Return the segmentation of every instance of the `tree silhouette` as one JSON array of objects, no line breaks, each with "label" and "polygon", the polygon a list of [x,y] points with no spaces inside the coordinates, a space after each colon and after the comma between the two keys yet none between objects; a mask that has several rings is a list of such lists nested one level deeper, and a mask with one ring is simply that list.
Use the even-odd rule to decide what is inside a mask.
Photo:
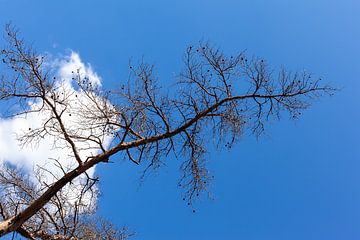
[{"label": "tree silhouette", "polygon": [[[179,186],[184,187],[184,198],[190,205],[201,193],[207,193],[212,176],[209,176],[204,157],[210,144],[208,139],[212,136],[218,149],[229,148],[247,131],[259,137],[263,132],[265,125],[270,119],[278,119],[283,111],[288,112],[291,118],[298,118],[303,110],[307,108],[313,100],[325,94],[332,94],[334,89],[321,83],[321,79],[312,79],[309,73],[292,73],[283,69],[275,73],[263,59],[255,58],[248,59],[243,52],[228,57],[219,49],[206,42],[186,49],[183,60],[184,66],[175,85],[166,91],[160,85],[155,74],[154,67],[143,62],[130,67],[131,76],[128,82],[117,88],[105,90],[75,69],[73,70],[71,82],[59,82],[50,64],[46,63],[46,57],[37,53],[20,38],[16,29],[9,25],[5,28],[7,45],[1,52],[2,61],[10,72],[1,76],[0,84],[0,100],[18,107],[7,117],[24,116],[34,113],[42,113],[41,126],[29,128],[18,137],[19,145],[37,144],[45,139],[53,139],[53,149],[61,148],[66,150],[68,154],[57,159],[48,159],[59,169],[61,174],[54,174],[44,166],[36,166],[33,179],[17,168],[7,164],[0,168],[0,237],[14,231],[29,239],[124,239],[131,234],[125,229],[117,229],[110,223],[104,220],[94,222],[95,207],[91,206],[98,193],[97,186],[98,178],[93,177],[88,171],[98,164],[106,164],[117,155],[126,158],[131,162],[144,167],[144,175],[159,168],[169,155],[177,157],[181,162],[181,174]],[[64,165],[63,158],[71,158],[73,165]]]}]

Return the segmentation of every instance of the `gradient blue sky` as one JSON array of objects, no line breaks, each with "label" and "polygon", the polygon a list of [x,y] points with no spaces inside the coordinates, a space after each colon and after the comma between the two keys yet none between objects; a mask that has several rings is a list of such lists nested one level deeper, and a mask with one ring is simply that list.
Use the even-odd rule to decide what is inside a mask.
[{"label": "gradient blue sky", "polygon": [[20,28],[23,34],[40,52],[65,53],[72,49],[80,53],[83,60],[92,64],[97,73],[104,79],[104,86],[111,87],[126,80],[129,58],[139,59],[143,56],[150,62],[155,63],[162,81],[174,81],[173,75],[181,68],[181,56],[186,46],[202,40],[209,40],[219,45],[227,52],[246,50],[248,54],[263,57],[275,67],[284,66],[292,70],[307,69],[343,90],[331,98],[324,98],[304,113],[299,122],[288,121],[286,117],[268,127],[267,135],[258,140],[251,136],[246,136],[229,152],[211,153],[210,168],[216,177],[212,188],[214,200],[202,199],[196,205],[196,214],[181,200],[181,191],[176,187],[178,172],[173,159],[167,159],[168,166],[163,168],[158,174],[148,179],[141,188],[138,183],[139,169],[134,165],[114,159],[115,164],[99,166],[97,173],[101,176],[102,197],[99,202],[99,212],[120,226],[126,225],[137,232],[135,239],[199,239],[294,240],[343,239],[352,240],[360,239],[360,168],[359,125],[360,81],[360,2],[355,0],[209,0],[95,1],[91,0],[55,1],[0,0],[0,27],[10,20]]}]

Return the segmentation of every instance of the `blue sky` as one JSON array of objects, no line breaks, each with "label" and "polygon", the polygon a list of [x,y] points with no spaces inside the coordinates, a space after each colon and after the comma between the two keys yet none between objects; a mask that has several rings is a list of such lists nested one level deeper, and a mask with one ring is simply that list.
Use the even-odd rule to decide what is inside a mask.
[{"label": "blue sky", "polygon": [[228,53],[244,50],[249,54],[265,58],[274,67],[285,66],[293,71],[306,69],[342,90],[332,97],[323,98],[306,111],[298,122],[288,121],[285,115],[280,122],[275,122],[267,127],[267,135],[258,140],[251,136],[246,136],[230,151],[210,152],[210,168],[216,177],[212,186],[213,200],[201,199],[196,205],[196,214],[182,201],[181,190],[176,187],[179,174],[173,159],[167,159],[167,166],[151,177],[140,188],[138,180],[140,170],[134,165],[115,159],[113,164],[96,168],[101,180],[102,197],[99,202],[99,212],[120,226],[126,225],[137,232],[135,239],[244,239],[248,240],[315,239],[360,239],[360,149],[359,145],[360,59],[360,2],[353,0],[270,0],[227,0],[139,1],[83,1],[52,1],[0,0],[0,26],[10,21],[20,28],[23,35],[38,51],[65,54],[71,49],[80,53],[82,60],[90,63],[103,80],[104,87],[112,87],[127,80],[129,58],[136,60],[144,56],[145,60],[156,64],[159,75],[164,84],[174,81],[174,75],[181,67],[181,56],[186,46],[206,39],[220,46]]}]

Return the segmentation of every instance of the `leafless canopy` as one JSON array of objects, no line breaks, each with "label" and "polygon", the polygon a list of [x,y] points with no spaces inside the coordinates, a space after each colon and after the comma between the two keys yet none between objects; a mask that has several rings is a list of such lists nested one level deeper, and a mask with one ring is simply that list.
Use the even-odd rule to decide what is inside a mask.
[{"label": "leafless canopy", "polygon": [[[124,239],[127,234],[121,230],[117,230],[108,222],[96,226],[88,223],[94,209],[87,210],[88,199],[97,195],[95,184],[98,179],[87,174],[88,170],[100,163],[105,163],[115,156],[120,154],[135,164],[144,166],[144,174],[161,166],[169,155],[176,156],[181,163],[180,185],[185,189],[184,197],[189,203],[202,193],[207,192],[211,178],[206,167],[205,155],[210,145],[230,148],[246,132],[259,136],[263,133],[265,124],[273,119],[277,119],[283,111],[288,112],[291,118],[298,118],[303,110],[307,108],[313,100],[325,94],[331,94],[335,89],[321,84],[320,79],[313,79],[308,72],[292,73],[283,69],[277,72],[273,71],[262,58],[247,58],[244,52],[228,56],[219,49],[207,43],[187,47],[183,58],[184,67],[173,87],[166,91],[160,86],[153,66],[143,63],[130,67],[131,76],[127,83],[109,91],[101,89],[78,71],[74,69],[71,89],[66,87],[64,82],[60,84],[52,68],[46,61],[46,57],[40,55],[24,44],[16,30],[9,26],[5,29],[8,46],[1,50],[2,63],[10,70],[1,76],[0,85],[0,100],[16,105],[17,111],[8,114],[19,116],[37,112],[45,113],[46,118],[41,126],[34,129],[30,129],[18,138],[22,145],[38,143],[46,138],[61,140],[64,144],[54,144],[54,148],[63,148],[68,150],[68,156],[74,163],[65,167],[62,159],[51,159],[63,173],[52,177],[53,181],[47,183],[42,178],[47,169],[40,166],[36,169],[36,180],[30,179],[22,172],[10,166],[2,168],[0,174],[0,216],[3,220],[0,224],[0,236],[15,231],[30,239]],[[69,115],[74,118],[75,124],[68,124]],[[36,103],[29,107],[28,101]]]}]

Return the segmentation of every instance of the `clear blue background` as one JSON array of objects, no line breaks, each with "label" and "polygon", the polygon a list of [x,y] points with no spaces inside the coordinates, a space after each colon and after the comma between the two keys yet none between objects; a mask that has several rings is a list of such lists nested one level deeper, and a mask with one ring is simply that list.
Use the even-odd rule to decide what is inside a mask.
[{"label": "clear blue background", "polygon": [[201,199],[196,205],[196,214],[181,199],[181,191],[176,187],[178,172],[173,159],[166,159],[168,166],[161,169],[158,174],[148,179],[143,186],[139,187],[139,168],[120,159],[113,159],[115,163],[98,167],[98,173],[101,177],[102,196],[99,202],[99,212],[121,226],[125,224],[138,233],[134,239],[235,239],[258,240],[343,239],[352,240],[360,239],[360,150],[359,146],[360,56],[360,2],[353,0],[190,0],[175,1],[167,0],[96,1],[92,0],[54,1],[0,0],[0,26],[11,21],[21,29],[23,36],[41,52],[64,53],[70,49],[78,51],[84,61],[89,62],[103,78],[105,86],[111,87],[126,80],[129,58],[139,59],[143,56],[150,62],[155,63],[163,83],[174,81],[174,75],[181,67],[181,56],[186,46],[202,40],[210,40],[229,52],[247,50],[248,54],[264,57],[275,67],[283,65],[292,70],[309,70],[342,90],[331,98],[325,98],[318,102],[296,122],[288,121],[286,117],[270,126],[267,131],[268,135],[257,141],[253,136],[245,136],[230,152],[212,153],[210,168],[216,177],[212,188],[214,200]]}]

